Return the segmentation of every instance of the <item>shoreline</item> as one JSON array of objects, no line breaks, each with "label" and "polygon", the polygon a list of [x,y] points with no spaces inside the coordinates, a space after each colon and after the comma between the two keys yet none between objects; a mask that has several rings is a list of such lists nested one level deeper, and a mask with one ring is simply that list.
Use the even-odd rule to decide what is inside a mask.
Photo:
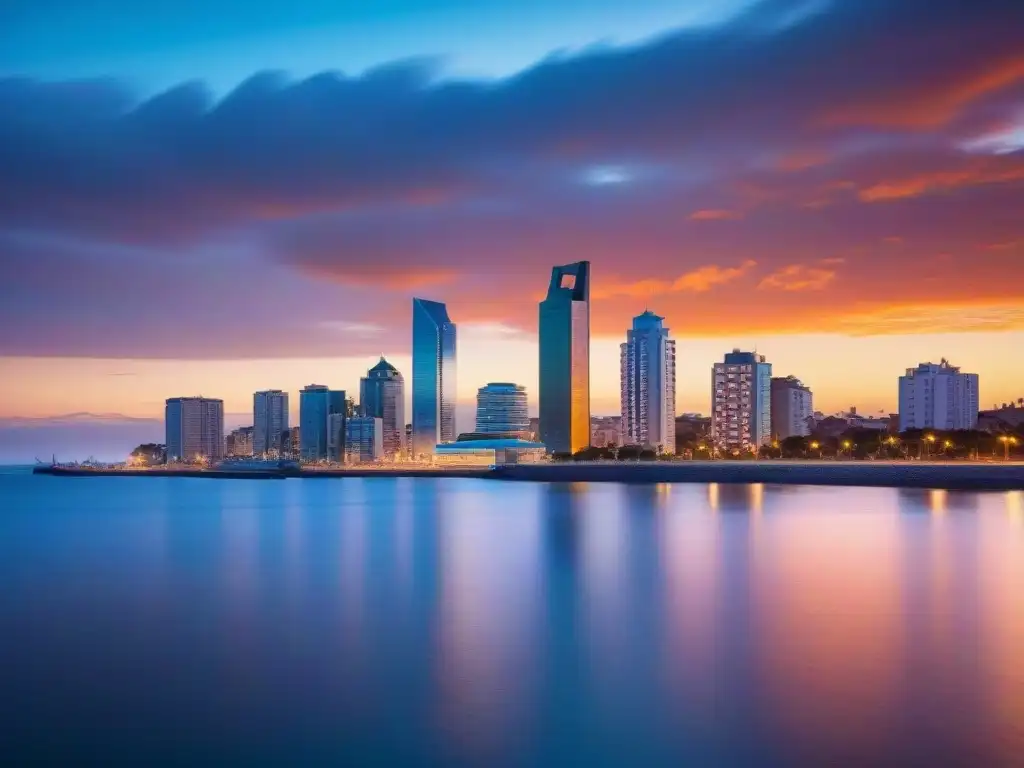
[{"label": "shoreline", "polygon": [[801,461],[770,460],[737,462],[721,461],[651,462],[631,463],[609,462],[507,465],[498,467],[402,468],[243,471],[227,470],[77,468],[43,466],[32,469],[34,474],[68,477],[184,477],[210,479],[264,479],[313,478],[328,479],[382,477],[393,478],[462,478],[518,482],[607,482],[643,484],[670,483],[704,484],[708,483],[877,487],[981,491],[1003,491],[1024,490],[1024,462],[991,463],[945,462]]}]

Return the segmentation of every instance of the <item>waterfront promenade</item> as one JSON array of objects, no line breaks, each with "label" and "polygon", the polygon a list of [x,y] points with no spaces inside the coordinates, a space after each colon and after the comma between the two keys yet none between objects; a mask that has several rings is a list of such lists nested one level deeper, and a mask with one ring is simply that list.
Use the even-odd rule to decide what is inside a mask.
[{"label": "waterfront promenade", "polygon": [[821,485],[830,486],[927,488],[953,490],[1024,490],[1024,462],[804,461],[769,460],[758,461],[571,462],[510,465],[497,467],[406,465],[251,472],[193,469],[169,469],[36,467],[36,473],[67,476],[199,477],[213,479],[284,479],[290,477],[330,479],[380,477],[402,477],[419,478],[454,477],[533,482],[704,483],[758,483],[784,485]]}]

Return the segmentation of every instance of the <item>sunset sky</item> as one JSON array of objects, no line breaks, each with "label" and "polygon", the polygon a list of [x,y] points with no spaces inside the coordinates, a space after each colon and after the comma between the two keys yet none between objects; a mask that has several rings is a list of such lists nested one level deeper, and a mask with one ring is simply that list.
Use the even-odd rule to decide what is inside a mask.
[{"label": "sunset sky", "polygon": [[758,349],[780,375],[795,374],[813,389],[819,410],[895,411],[898,376],[908,367],[943,357],[980,376],[982,407],[1024,396],[1024,9],[1021,0],[406,0],[347,1],[183,0],[169,5],[115,0],[8,1],[0,14],[0,462],[97,445],[97,454],[148,436],[160,440],[163,399],[193,393],[224,398],[230,424],[251,423],[251,391],[323,383],[356,392],[359,378],[382,352],[409,376],[411,297],[445,301],[459,329],[459,429],[472,428],[472,395],[486,381],[525,383],[537,410],[537,307],[555,263],[592,261],[592,411],[618,413],[618,346],[632,317],[647,307],[664,316],[678,342],[679,411],[708,412],[711,364],[731,348]]}]

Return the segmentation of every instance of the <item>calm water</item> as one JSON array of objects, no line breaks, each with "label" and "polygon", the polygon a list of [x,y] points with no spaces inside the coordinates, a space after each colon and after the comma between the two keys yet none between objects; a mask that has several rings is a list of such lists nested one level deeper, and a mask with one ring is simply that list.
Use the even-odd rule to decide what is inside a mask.
[{"label": "calm water", "polygon": [[65,764],[310,764],[635,765],[1024,765],[1024,495],[736,486],[529,485],[467,480],[221,481],[177,479],[66,479],[0,474],[0,762],[50,759]]}]

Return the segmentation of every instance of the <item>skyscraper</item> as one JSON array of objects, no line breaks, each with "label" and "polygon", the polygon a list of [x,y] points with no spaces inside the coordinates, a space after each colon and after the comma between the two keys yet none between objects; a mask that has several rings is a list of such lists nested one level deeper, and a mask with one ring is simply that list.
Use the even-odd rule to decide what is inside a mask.
[{"label": "skyscraper", "polygon": [[252,453],[256,456],[262,456],[268,453],[275,453],[282,450],[282,434],[289,429],[289,402],[288,393],[280,390],[269,390],[254,393],[253,418],[253,438]]},{"label": "skyscraper", "polygon": [[713,368],[711,437],[716,446],[727,451],[754,451],[771,440],[771,364],[766,362],[764,356],[736,349],[726,354],[722,363],[715,363]]},{"label": "skyscraper", "polygon": [[167,399],[165,405],[165,443],[168,462],[205,460],[213,462],[224,458],[224,413],[222,400],[199,397],[181,397]]},{"label": "skyscraper", "polygon": [[512,434],[525,437],[529,431],[529,423],[526,388],[512,383],[490,383],[479,389],[477,394],[476,433],[483,434]]},{"label": "skyscraper", "polygon": [[343,424],[346,404],[345,392],[340,390],[330,390],[327,386],[312,384],[304,388],[300,394],[300,458],[305,461],[316,461],[331,458],[330,447],[338,445],[338,439],[331,434],[331,415],[341,415]]},{"label": "skyscraper", "polygon": [[676,370],[675,341],[668,338],[669,330],[663,326],[663,318],[647,311],[633,319],[633,328],[627,332],[627,342],[620,345],[620,364],[622,439],[625,444],[634,444],[656,447],[660,452],[675,453],[675,416]]},{"label": "skyscraper", "polygon": [[589,262],[582,261],[553,268],[547,296],[539,305],[539,403],[541,440],[550,452],[576,452],[590,445],[589,336]]},{"label": "skyscraper", "polygon": [[806,436],[811,434],[810,420],[813,415],[813,399],[811,390],[794,376],[771,378],[771,430],[773,437],[780,440],[794,436]]},{"label": "skyscraper", "polygon": [[951,365],[945,358],[939,364],[923,363],[914,368],[907,369],[905,375],[899,378],[899,410],[900,432],[915,429],[967,430],[976,428],[979,409],[979,378],[977,374],[961,373],[959,368]]},{"label": "skyscraper", "polygon": [[382,423],[383,452],[388,456],[403,455],[405,443],[404,379],[399,371],[382,356],[377,364],[368,371],[367,376],[360,380],[360,411],[363,416],[380,418]]},{"label": "skyscraper", "polygon": [[443,303],[413,298],[413,331],[412,456],[433,455],[435,446],[442,442],[450,442],[456,440],[455,417],[456,379],[456,326],[450,319]]}]

